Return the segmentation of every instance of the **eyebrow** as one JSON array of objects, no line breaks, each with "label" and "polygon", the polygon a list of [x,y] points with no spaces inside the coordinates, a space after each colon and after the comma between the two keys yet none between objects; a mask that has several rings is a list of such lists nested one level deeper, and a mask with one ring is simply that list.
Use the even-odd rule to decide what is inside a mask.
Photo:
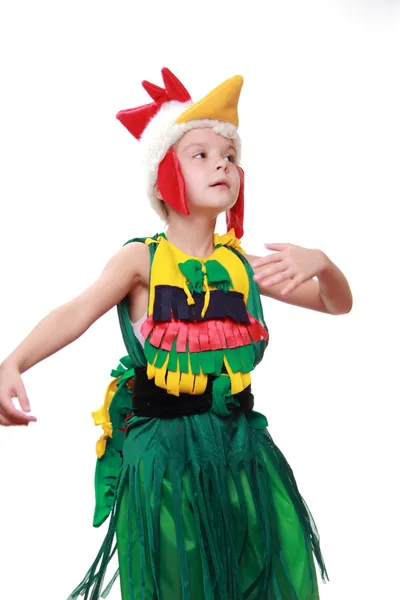
[{"label": "eyebrow", "polygon": [[187,146],[183,148],[182,152],[184,152],[191,148],[192,147],[202,147],[206,144],[199,142],[195,143],[193,142],[187,145]]},{"label": "eyebrow", "polygon": [[227,150],[233,150],[236,154],[237,152],[235,146],[231,143],[230,143],[227,148]]},{"label": "eyebrow", "polygon": [[[192,147],[206,147],[210,145],[206,142],[193,142],[189,144],[181,151],[184,152],[185,152]],[[229,143],[225,151],[232,150],[235,152],[236,155],[236,149],[232,143]]]}]

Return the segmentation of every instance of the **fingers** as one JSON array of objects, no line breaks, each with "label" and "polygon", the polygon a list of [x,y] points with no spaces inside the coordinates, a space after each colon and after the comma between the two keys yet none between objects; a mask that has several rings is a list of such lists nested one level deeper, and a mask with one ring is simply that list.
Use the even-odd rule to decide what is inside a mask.
[{"label": "fingers", "polygon": [[[5,426],[22,425],[26,426],[31,422],[37,421],[35,416],[27,414],[31,410],[30,405],[22,379],[17,369],[11,366],[9,369],[2,370],[0,393],[0,425]],[[15,406],[13,401],[14,397],[18,399],[21,410]]]},{"label": "fingers", "polygon": [[273,276],[269,275],[263,275],[261,276],[262,278],[259,282],[260,285],[264,287],[268,286],[275,285],[289,279],[291,279],[291,274],[289,269],[278,273]]},{"label": "fingers", "polygon": [[276,252],[277,253],[270,254],[266,256],[260,257],[255,261],[251,264],[252,268],[255,269],[274,262],[279,262],[283,260],[284,258],[280,253]]},{"label": "fingers", "polygon": [[17,382],[15,384],[15,390],[21,407],[24,412],[30,412],[31,408],[30,409],[30,405],[25,388],[25,387],[21,378],[19,378]]},{"label": "fingers", "polygon": [[0,426],[10,427],[11,426],[28,426],[29,424],[29,422],[19,422],[17,423],[13,422],[4,416],[5,415],[0,414]]},{"label": "fingers", "polygon": [[291,276],[291,270],[282,263],[281,265],[273,267],[261,269],[254,275],[253,279],[259,283],[267,283],[267,277],[268,279],[268,284],[277,283]]},{"label": "fingers", "polygon": [[269,249],[276,250],[283,250],[289,247],[292,244],[286,243],[264,243],[264,246]]},{"label": "fingers", "polygon": [[24,413],[16,409],[10,399],[10,401],[6,404],[3,404],[2,408],[1,419],[6,421],[5,425],[26,425],[30,422],[37,421],[36,417]]}]

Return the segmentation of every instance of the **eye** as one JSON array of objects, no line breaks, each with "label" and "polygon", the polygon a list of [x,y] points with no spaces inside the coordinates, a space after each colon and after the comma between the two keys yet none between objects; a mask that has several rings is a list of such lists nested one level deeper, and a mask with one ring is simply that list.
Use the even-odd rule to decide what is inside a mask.
[{"label": "eye", "polygon": [[199,157],[204,158],[206,157],[206,153],[204,152],[200,152],[196,154],[192,157],[195,158]]},{"label": "eye", "polygon": [[235,155],[231,154],[230,154],[225,157],[230,162],[235,163],[236,159]]}]

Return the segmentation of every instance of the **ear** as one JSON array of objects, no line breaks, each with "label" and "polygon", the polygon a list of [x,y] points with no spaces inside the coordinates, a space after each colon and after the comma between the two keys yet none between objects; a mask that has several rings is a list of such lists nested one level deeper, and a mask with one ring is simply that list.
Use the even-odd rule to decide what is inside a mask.
[{"label": "ear", "polygon": [[234,206],[230,210],[226,212],[226,218],[227,228],[228,232],[231,228],[234,228],[235,236],[240,239],[243,235],[244,231],[243,229],[244,213],[244,172],[241,167],[237,166],[239,174],[240,181],[239,192],[237,200]]},{"label": "ear", "polygon": [[184,179],[178,158],[175,152],[170,148],[162,162],[160,164],[158,170],[157,189],[161,196],[164,202],[178,212],[184,215],[189,215],[187,205]]}]

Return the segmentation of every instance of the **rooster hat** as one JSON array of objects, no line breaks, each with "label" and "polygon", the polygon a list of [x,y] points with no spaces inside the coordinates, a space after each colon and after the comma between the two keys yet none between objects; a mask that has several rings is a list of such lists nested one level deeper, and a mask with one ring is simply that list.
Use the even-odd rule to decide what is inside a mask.
[{"label": "rooster hat", "polygon": [[[240,161],[240,139],[237,132],[239,122],[238,115],[238,102],[244,79],[237,75],[225,81],[197,102],[193,102],[187,90],[169,69],[163,68],[161,72],[165,88],[160,87],[147,81],[141,83],[154,102],[139,107],[119,111],[116,117],[140,143],[147,190],[151,204],[161,218],[165,218],[161,202],[155,195],[154,189],[156,184],[165,203],[183,215],[189,215],[186,197],[184,179],[177,156],[172,147],[190,129],[206,127],[221,135],[232,139]],[[241,238],[243,234],[244,202],[244,171],[237,165],[240,177],[240,187],[236,204],[226,213],[227,229],[234,228],[236,237]]]}]

